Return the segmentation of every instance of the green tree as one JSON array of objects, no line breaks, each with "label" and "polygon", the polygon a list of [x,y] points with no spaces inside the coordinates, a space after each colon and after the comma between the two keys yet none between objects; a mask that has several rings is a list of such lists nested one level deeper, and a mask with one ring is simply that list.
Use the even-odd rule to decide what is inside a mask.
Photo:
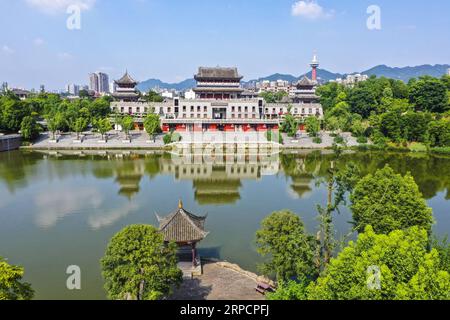
[{"label": "green tree", "polygon": [[429,125],[429,139],[431,147],[450,147],[450,119],[444,119],[446,118],[434,121],[431,121]]},{"label": "green tree", "polygon": [[282,124],[281,125],[281,131],[285,133],[290,137],[291,137],[295,136],[298,130],[299,124],[298,120],[292,115],[291,114],[287,114],[284,118],[284,120]]},{"label": "green tree", "polygon": [[82,131],[86,129],[88,122],[88,120],[87,119],[83,117],[78,117],[80,118],[76,118],[71,124],[71,129],[76,133],[77,137],[78,140]]},{"label": "green tree", "polygon": [[367,225],[371,225],[377,233],[387,234],[394,230],[402,230],[414,226],[418,226],[430,232],[433,221],[432,213],[432,209],[428,207],[414,179],[409,173],[404,177],[395,173],[388,165],[372,174],[368,175],[359,181],[350,197],[352,203],[351,207],[354,223],[357,231],[362,232]]},{"label": "green tree", "polygon": [[305,120],[306,130],[308,133],[310,137],[317,137],[319,132],[320,132],[320,123],[319,119],[316,118],[318,117],[310,116]]},{"label": "green tree", "polygon": [[144,127],[146,131],[153,140],[155,140],[155,135],[161,128],[161,124],[159,115],[151,113],[152,114],[147,115],[147,116],[144,121]]},{"label": "green tree", "polygon": [[161,95],[156,92],[152,90],[151,89],[145,97],[145,100],[148,102],[157,102],[159,103],[164,101],[164,99]]},{"label": "green tree", "polygon": [[[364,233],[360,234],[356,242],[352,242],[334,259],[330,263],[324,274],[308,287],[308,298],[312,300],[375,300],[416,299],[425,300],[450,299],[450,276],[448,272],[439,269],[440,261],[438,252],[433,249],[430,253],[427,249],[428,243],[427,231],[416,227],[405,230],[396,230],[387,235],[383,234],[379,235],[374,232],[371,226],[367,226]],[[379,278],[374,277],[374,273],[378,273]]]},{"label": "green tree", "polygon": [[126,116],[121,119],[121,125],[126,135],[126,139],[130,139],[130,132],[134,127],[134,121],[133,117],[129,116]]},{"label": "green tree", "polygon": [[64,127],[66,121],[63,114],[60,112],[55,113],[57,114],[51,115],[47,115],[46,119],[47,123],[47,126],[49,130],[52,134],[52,139],[55,140],[56,138],[56,132]]},{"label": "green tree", "polygon": [[95,127],[101,135],[102,137],[102,139],[104,139],[106,134],[110,131],[112,130],[112,126],[111,121],[107,118],[103,118],[105,119],[99,119],[94,122],[94,125]]},{"label": "green tree", "polygon": [[350,92],[348,100],[350,105],[350,109],[352,113],[356,113],[360,115],[364,118],[368,118],[372,112],[378,110],[378,105],[377,96],[373,86],[369,85],[369,82],[366,83],[362,82],[357,86],[353,89]]},{"label": "green tree", "polygon": [[182,272],[177,266],[177,260],[176,255],[177,247],[175,243],[165,244],[164,237],[155,227],[148,225],[133,225],[127,227],[114,236],[111,240],[107,248],[105,255],[101,260],[102,274],[105,280],[105,287],[110,299],[121,300],[156,300],[161,299],[170,295],[173,287],[182,283]]},{"label": "green tree", "polygon": [[37,123],[34,117],[30,116],[27,116],[23,118],[21,125],[21,132],[22,136],[25,140],[29,141],[33,140],[38,137],[41,131],[41,128]]},{"label": "green tree", "polygon": [[449,108],[447,92],[447,89],[444,83],[438,79],[433,78],[429,77],[424,77],[419,80],[413,83],[410,87],[410,101],[414,104],[417,111],[426,111],[438,113],[442,113],[448,110]]},{"label": "green tree", "polygon": [[33,298],[34,292],[30,284],[22,282],[22,279],[24,274],[24,270],[22,267],[9,265],[4,258],[0,257],[0,300],[30,300]]},{"label": "green tree", "polygon": [[257,251],[264,257],[268,257],[268,260],[259,266],[262,272],[266,275],[271,276],[275,275],[278,280],[288,280],[293,277],[306,276],[311,276],[314,272],[313,264],[314,244],[314,238],[307,234],[303,223],[299,217],[290,211],[281,211],[273,213],[262,221],[261,225],[261,229],[256,232],[256,239]]}]

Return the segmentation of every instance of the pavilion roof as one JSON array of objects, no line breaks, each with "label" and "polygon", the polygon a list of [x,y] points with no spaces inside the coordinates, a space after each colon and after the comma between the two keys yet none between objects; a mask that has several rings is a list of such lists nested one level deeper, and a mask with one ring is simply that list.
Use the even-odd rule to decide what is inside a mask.
[{"label": "pavilion roof", "polygon": [[179,209],[166,217],[162,218],[157,215],[158,220],[160,224],[160,230],[164,235],[164,239],[168,242],[173,241],[177,243],[189,243],[198,242],[204,239],[210,232],[205,231],[205,224],[206,216],[197,216],[185,210],[184,209],[180,200]]},{"label": "pavilion roof", "polygon": [[243,77],[239,75],[237,68],[212,67],[200,67],[198,73],[195,77],[197,79],[230,79],[241,80]]},{"label": "pavilion roof", "polygon": [[307,77],[305,75],[302,79],[297,82],[297,86],[314,86],[314,82]]},{"label": "pavilion roof", "polygon": [[126,71],[126,72],[122,78],[118,80],[115,81],[115,83],[121,85],[119,84],[126,85],[136,85],[137,83],[128,73],[128,71]]}]

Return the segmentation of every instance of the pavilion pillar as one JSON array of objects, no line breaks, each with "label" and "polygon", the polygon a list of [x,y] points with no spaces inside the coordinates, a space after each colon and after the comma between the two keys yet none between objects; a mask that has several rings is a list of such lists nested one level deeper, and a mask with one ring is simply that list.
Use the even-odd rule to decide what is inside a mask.
[{"label": "pavilion pillar", "polygon": [[197,254],[196,243],[192,243],[191,248],[192,246],[192,261],[193,267],[196,267],[196,260]]}]

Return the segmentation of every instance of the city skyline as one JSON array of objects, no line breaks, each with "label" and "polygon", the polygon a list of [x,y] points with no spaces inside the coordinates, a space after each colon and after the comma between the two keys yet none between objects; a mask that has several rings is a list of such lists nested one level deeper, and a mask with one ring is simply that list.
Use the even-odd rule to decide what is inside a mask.
[{"label": "city skyline", "polygon": [[[90,73],[97,71],[109,74],[111,80],[119,78],[127,68],[139,81],[155,78],[172,83],[191,78],[198,66],[237,66],[247,80],[275,73],[302,74],[308,72],[312,53],[318,51],[321,68],[334,72],[345,73],[362,71],[380,64],[398,67],[426,64],[447,64],[450,48],[443,33],[450,28],[450,22],[446,14],[450,6],[446,1],[433,1],[428,4],[381,0],[376,3],[381,8],[381,30],[369,30],[366,24],[368,17],[367,8],[373,3],[364,0],[353,3],[349,1],[335,2],[329,0],[307,1],[282,0],[240,1],[182,1],[140,0],[112,3],[101,0],[65,0],[57,1],[31,0],[9,1],[0,2],[0,11],[9,13],[0,22],[0,27],[9,31],[0,37],[0,82],[7,82],[13,87],[38,88],[43,83],[49,90],[62,89],[69,83],[86,84]],[[65,9],[71,4],[79,4],[81,11],[81,30],[70,30],[66,27],[68,16]]]}]

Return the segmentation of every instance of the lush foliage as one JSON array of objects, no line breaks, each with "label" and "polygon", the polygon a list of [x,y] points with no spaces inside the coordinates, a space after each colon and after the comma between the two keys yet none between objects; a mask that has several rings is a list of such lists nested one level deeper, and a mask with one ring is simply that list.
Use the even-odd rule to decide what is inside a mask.
[{"label": "lush foliage", "polygon": [[290,211],[280,211],[273,213],[262,221],[261,228],[256,234],[256,243],[258,252],[263,256],[269,258],[260,267],[261,271],[267,275],[275,275],[278,280],[287,280],[301,275],[306,276],[311,276],[314,272],[313,268],[314,240],[305,230],[303,223],[298,216]]},{"label": "lush foliage", "polygon": [[154,137],[154,136],[161,128],[160,118],[159,115],[153,114],[148,114],[144,121],[144,127],[147,133],[152,137]]},{"label": "lush foliage", "polygon": [[114,236],[111,240],[107,248],[105,255],[101,260],[102,272],[105,282],[105,287],[111,299],[120,300],[154,300],[161,299],[169,295],[174,286],[179,285],[182,281],[182,272],[178,269],[176,256],[177,246],[173,243],[165,244],[163,236],[156,228],[146,225],[133,225],[127,227]]},{"label": "lush foliage", "polygon": [[[352,242],[340,253],[336,259],[332,259],[325,273],[319,277],[317,281],[308,287],[308,299],[321,300],[379,300],[412,299],[416,300],[431,299],[450,299],[450,274],[440,268],[441,263],[438,250],[427,251],[428,239],[427,231],[416,227],[404,231],[398,230],[394,231],[388,235],[379,235],[374,232],[371,226],[367,226],[364,233],[360,234],[356,242]],[[377,283],[376,275],[370,269],[379,271],[379,287]]]},{"label": "lush foliage", "polygon": [[325,126],[327,130],[334,132],[346,131],[350,132],[361,141],[365,141],[362,137],[370,137],[373,143],[380,148],[389,147],[391,142],[399,146],[409,147],[414,142],[422,143],[429,148],[450,146],[450,111],[449,77],[445,76],[441,79],[425,77],[414,79],[407,84],[396,80],[372,77],[368,80],[352,86],[344,86],[336,83],[332,83],[319,87],[317,91],[325,111]]},{"label": "lush foliage", "polygon": [[305,122],[306,130],[310,137],[317,137],[319,132],[320,132],[320,122],[318,118],[313,116],[309,117],[305,120]]},{"label": "lush foliage", "polygon": [[21,267],[9,265],[1,256],[0,258],[0,300],[29,300],[33,298],[34,292],[32,289],[30,284],[22,282],[22,280],[24,273],[24,269]]},{"label": "lush foliage", "polygon": [[430,233],[433,220],[432,215],[432,209],[428,207],[412,176],[409,173],[404,176],[397,174],[388,166],[386,167],[366,176],[358,182],[351,195],[351,199],[352,203],[351,208],[355,226],[358,231],[363,231],[367,225],[371,225],[377,233],[387,234],[398,229],[402,230],[414,226],[419,226]]},{"label": "lush foliage", "polygon": [[21,131],[20,129],[23,138],[28,141],[33,140],[38,137],[42,129],[37,123],[35,117],[29,116],[25,116],[22,121],[21,126]]}]

